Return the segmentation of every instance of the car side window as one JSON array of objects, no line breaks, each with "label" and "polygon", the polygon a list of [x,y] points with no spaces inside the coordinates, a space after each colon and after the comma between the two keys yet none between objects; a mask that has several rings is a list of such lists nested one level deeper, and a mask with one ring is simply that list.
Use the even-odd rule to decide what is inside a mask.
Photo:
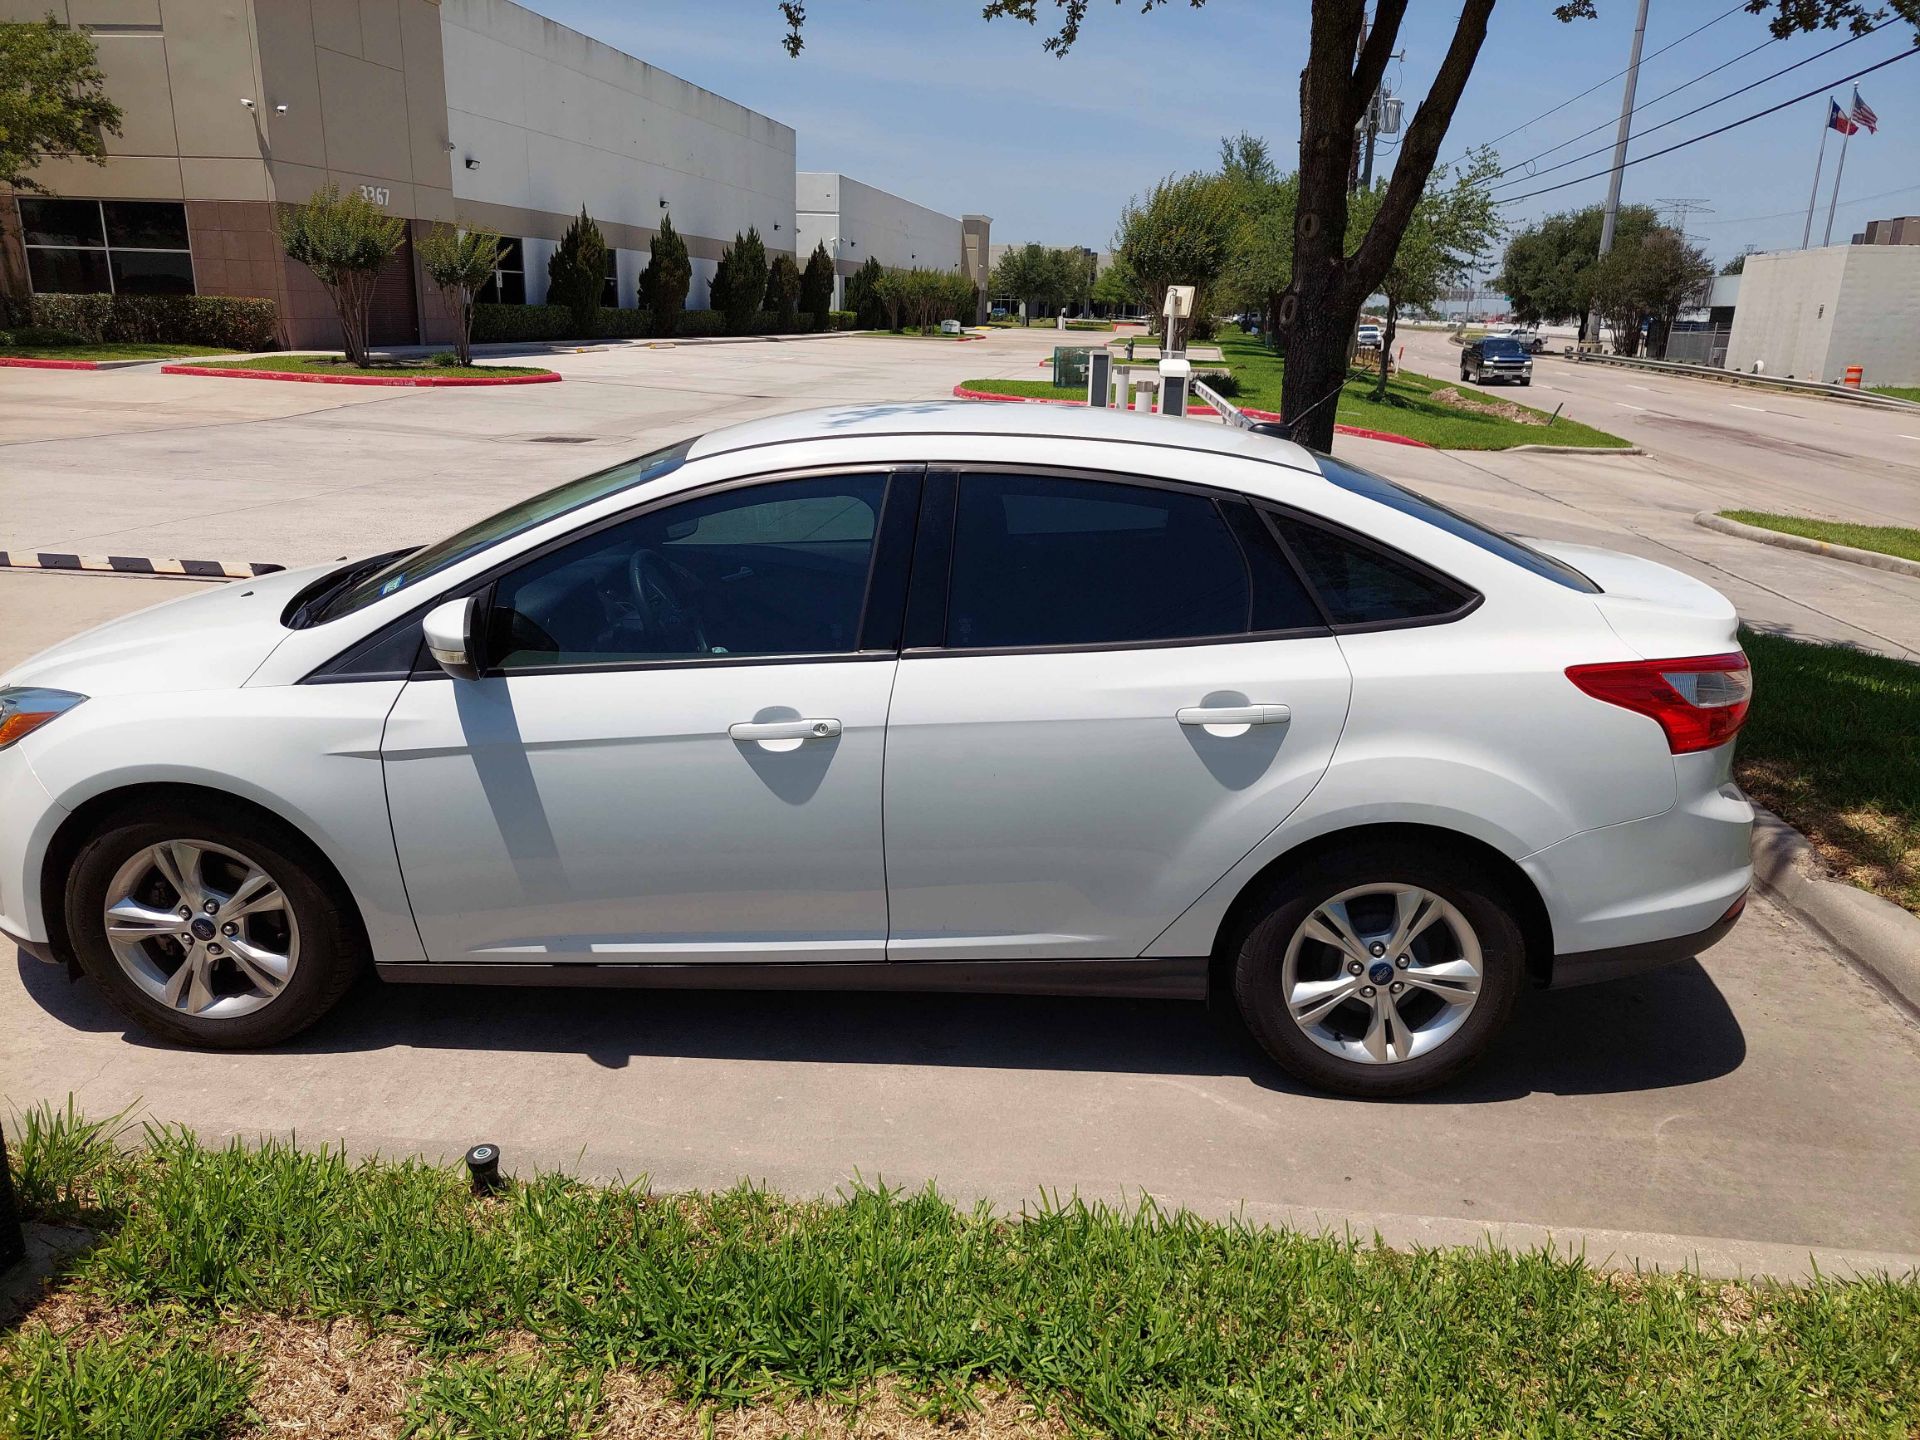
[{"label": "car side window", "polygon": [[[1253,577],[1231,527],[1217,502],[1204,495],[1115,481],[993,473],[962,475],[955,517],[945,644],[953,649],[1111,645],[1246,634],[1254,622]],[[1303,591],[1292,610],[1299,624],[1320,624]]]},{"label": "car side window", "polygon": [[850,653],[858,648],[859,627],[887,476],[866,474],[780,481],[717,492],[651,511],[558,548],[499,580],[486,623],[490,668],[510,674],[573,666],[611,665],[711,658]]},{"label": "car side window", "polygon": [[1458,612],[1474,598],[1470,591],[1373,546],[1278,512],[1268,513],[1336,625],[1411,623],[1442,618]]}]

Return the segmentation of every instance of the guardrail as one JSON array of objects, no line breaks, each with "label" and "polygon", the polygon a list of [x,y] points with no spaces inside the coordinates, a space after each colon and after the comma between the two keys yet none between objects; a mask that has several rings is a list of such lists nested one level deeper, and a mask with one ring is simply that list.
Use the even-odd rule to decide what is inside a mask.
[{"label": "guardrail", "polygon": [[1712,366],[1564,350],[1561,354],[1578,363],[1597,363],[1614,367],[1675,374],[1731,384],[1773,389],[1785,392],[1817,395],[1872,407],[1902,411],[1920,410],[1914,402],[1826,382],[1810,381],[1728,370]]}]

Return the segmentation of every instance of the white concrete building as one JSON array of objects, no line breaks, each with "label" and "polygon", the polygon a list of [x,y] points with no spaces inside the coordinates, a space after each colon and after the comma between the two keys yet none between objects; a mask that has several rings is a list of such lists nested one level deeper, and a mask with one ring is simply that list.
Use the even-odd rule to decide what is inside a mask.
[{"label": "white concrete building", "polygon": [[844,277],[856,273],[871,255],[887,268],[927,268],[974,274],[976,286],[985,287],[989,217],[974,215],[955,218],[834,172],[797,172],[794,187],[795,222],[798,232],[797,258],[802,266],[818,244],[824,243],[836,266],[834,307],[842,306]]},{"label": "white concrete building", "polygon": [[1920,246],[1858,244],[1749,255],[1741,277],[1725,363],[1729,370],[1751,370],[1758,361],[1769,374],[1827,381],[1839,380],[1848,366],[1863,366],[1866,385],[1920,385]]}]

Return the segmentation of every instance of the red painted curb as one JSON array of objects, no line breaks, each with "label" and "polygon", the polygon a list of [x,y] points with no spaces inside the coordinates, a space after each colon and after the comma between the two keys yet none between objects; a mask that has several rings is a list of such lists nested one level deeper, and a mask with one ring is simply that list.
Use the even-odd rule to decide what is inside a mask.
[{"label": "red painted curb", "polygon": [[16,368],[63,369],[72,370],[96,370],[101,368],[101,363],[96,361],[45,359],[18,357],[0,357],[0,366]]},{"label": "red painted curb", "polygon": [[284,372],[255,369],[218,368],[187,365],[163,365],[160,373],[225,378],[242,378],[332,384],[421,388],[495,386],[559,382],[563,377],[554,371],[533,375],[485,377],[404,377],[329,375],[300,372]]},{"label": "red painted curb", "polygon": [[[1008,395],[969,389],[962,385],[956,385],[952,392],[956,398],[988,401],[1075,406],[1085,406],[1085,400]],[[1434,448],[1430,443],[1399,435],[1358,427],[1336,424],[1335,431],[1340,434],[1421,448]],[[1276,413],[1243,407],[1242,413],[1261,421],[1280,421],[1283,417]],[[1196,415],[1214,415],[1212,408],[1203,404],[1189,406],[1189,413]]]}]

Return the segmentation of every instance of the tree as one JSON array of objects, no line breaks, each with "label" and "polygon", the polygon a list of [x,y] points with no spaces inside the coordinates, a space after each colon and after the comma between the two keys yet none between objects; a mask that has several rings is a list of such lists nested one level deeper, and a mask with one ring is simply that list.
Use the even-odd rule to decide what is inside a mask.
[{"label": "tree", "polygon": [[451,226],[437,225],[420,238],[418,252],[423,269],[453,311],[456,321],[454,342],[457,364],[471,365],[471,336],[475,295],[493,277],[501,245],[501,236],[485,230],[462,231]]},{"label": "tree", "polygon": [[608,250],[600,231],[584,207],[571,223],[548,263],[548,303],[564,306],[570,313],[571,326],[576,336],[586,338],[596,334],[604,287]]},{"label": "tree", "polygon": [[869,256],[854,275],[847,277],[844,288],[843,308],[855,312],[857,324],[862,328],[880,328],[886,323],[887,313],[880,292],[884,269],[876,257]]},{"label": "tree", "polygon": [[1719,273],[1724,276],[1743,275],[1745,263],[1749,255],[1755,252],[1750,247],[1728,261],[1721,268]]},{"label": "tree", "polygon": [[[1457,172],[1439,171],[1414,212],[1380,287],[1387,304],[1380,363],[1373,398],[1384,401],[1399,313],[1406,308],[1432,306],[1444,289],[1463,283],[1480,264],[1501,228],[1492,188],[1502,165],[1491,146],[1474,149]],[[1371,222],[1367,212],[1381,197],[1378,190],[1357,194],[1353,213],[1360,226]]]},{"label": "tree", "polygon": [[[1582,210],[1551,215],[1514,235],[1506,249],[1497,284],[1511,300],[1515,317],[1528,323],[1579,321],[1583,328],[1593,302],[1599,275],[1599,246],[1604,208],[1595,204]],[[1623,249],[1634,245],[1657,225],[1657,214],[1651,205],[1622,205],[1617,216],[1614,249]]]},{"label": "tree", "polygon": [[278,220],[279,238],[288,257],[307,266],[328,292],[340,324],[347,358],[355,367],[368,364],[367,332],[376,277],[404,243],[405,221],[385,213],[357,191],[344,196],[330,184],[315,192],[306,203],[283,209]]},{"label": "tree", "polygon": [[802,274],[799,301],[800,308],[812,316],[815,330],[823,332],[829,329],[835,276],[834,266],[823,241],[818,243],[809,258]]},{"label": "tree", "polygon": [[[1289,282],[1277,310],[1284,357],[1283,412],[1300,419],[1295,437],[1320,449],[1331,447],[1334,419],[1332,406],[1318,404],[1344,381],[1348,342],[1366,298],[1378,289],[1438,162],[1439,150],[1483,44],[1495,0],[1460,0],[1452,32],[1425,98],[1402,133],[1394,166],[1371,222],[1351,249],[1348,237],[1349,180],[1359,126],[1393,55],[1401,49],[1401,28],[1410,0],[1377,0],[1362,44],[1367,0],[1309,0],[1307,60],[1300,79],[1299,193]],[[1749,0],[1748,10],[1771,13],[1768,28],[1777,37],[1845,24],[1855,35],[1868,32],[1884,18],[1879,0]],[[1061,23],[1044,48],[1059,57],[1070,53],[1089,12],[1090,0],[1053,0]],[[797,57],[804,48],[805,0],[785,0],[779,6],[787,54]],[[986,0],[983,17],[1037,22],[1043,0]],[[1562,22],[1596,15],[1598,0],[1560,0],[1553,12]],[[1920,0],[1888,0],[1891,9],[1920,29]],[[1168,0],[1133,0],[1144,11],[1157,10]],[[1188,0],[1197,10],[1206,0]]]},{"label": "tree", "polygon": [[1134,199],[1124,208],[1113,249],[1134,276],[1156,331],[1168,288],[1173,285],[1196,286],[1195,318],[1207,313],[1208,296],[1224,273],[1230,255],[1237,216],[1234,189],[1219,176],[1195,173],[1182,177],[1169,177],[1156,184],[1144,200]]},{"label": "tree", "polygon": [[800,269],[791,255],[783,252],[775,256],[769,267],[766,287],[764,308],[776,313],[779,330],[790,332],[796,328],[798,305],[803,279]]},{"label": "tree", "polygon": [[652,334],[662,337],[674,336],[691,285],[692,269],[685,242],[674,229],[669,214],[663,214],[660,229],[652,245],[648,263],[638,280],[638,299],[640,306],[650,311]]},{"label": "tree", "polygon": [[756,227],[750,226],[744,236],[737,233],[733,244],[725,249],[714,282],[713,307],[724,311],[728,332],[735,334],[753,333],[767,288],[768,266],[765,248]]},{"label": "tree", "polygon": [[37,164],[49,159],[80,158],[100,166],[106,162],[102,132],[120,135],[122,116],[120,108],[107,98],[93,38],[86,29],[62,26],[50,15],[42,22],[0,22],[0,185],[37,192],[45,189],[27,173]]},{"label": "tree", "polygon": [[1114,260],[1099,271],[1091,293],[1091,299],[1116,313],[1139,303],[1137,283],[1129,268],[1116,256]]},{"label": "tree", "polygon": [[1026,304],[1026,323],[1030,324],[1035,311],[1044,306],[1058,306],[1068,298],[1084,299],[1091,291],[1092,279],[1087,267],[1088,257],[1084,251],[1052,249],[1030,242],[1006,251],[990,275],[989,287],[993,294],[1011,297]]},{"label": "tree", "polygon": [[1643,238],[1635,258],[1635,283],[1641,312],[1650,320],[1648,345],[1655,358],[1664,358],[1669,336],[1681,310],[1704,304],[1714,273],[1712,263],[1703,249],[1687,240],[1683,233],[1670,227],[1658,227]]}]

